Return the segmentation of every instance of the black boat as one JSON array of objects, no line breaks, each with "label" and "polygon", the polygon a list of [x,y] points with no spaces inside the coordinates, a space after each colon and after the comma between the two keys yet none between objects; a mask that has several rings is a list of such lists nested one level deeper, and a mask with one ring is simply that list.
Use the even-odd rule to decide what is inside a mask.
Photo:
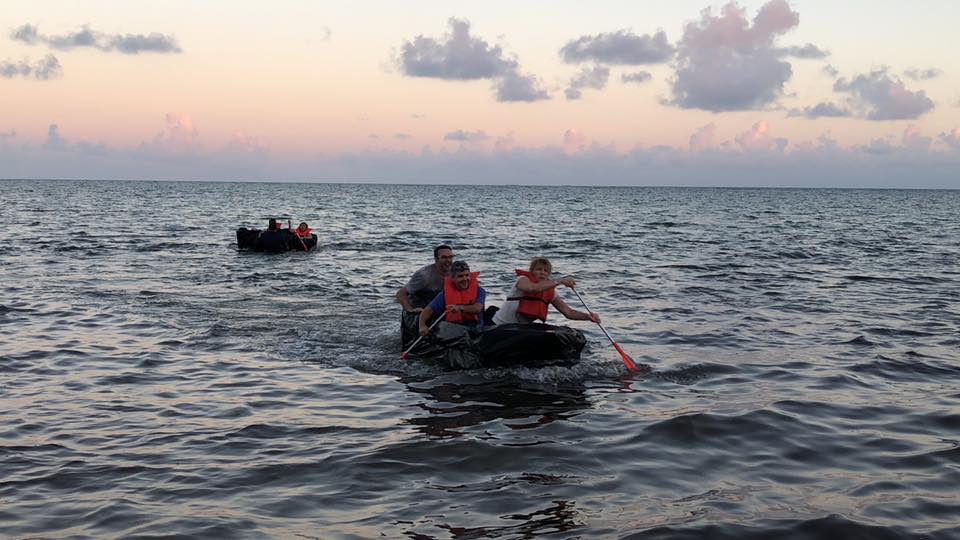
[{"label": "black boat", "polygon": [[[260,252],[311,251],[317,246],[318,238],[316,234],[311,234],[309,238],[301,238],[289,229],[281,229],[273,232],[256,229],[248,229],[244,226],[236,230],[237,240],[237,245],[240,250],[246,250]],[[280,235],[267,243],[264,233]]]},{"label": "black boat", "polygon": [[[481,330],[470,329],[461,325],[440,322],[431,334],[423,338],[410,353],[412,357],[438,363],[448,369],[467,369],[489,367],[571,365],[579,361],[581,352],[587,340],[582,332],[574,328],[544,324],[509,324],[489,326]],[[417,336],[418,314],[404,314],[402,323],[404,338],[404,349],[410,346]]]}]

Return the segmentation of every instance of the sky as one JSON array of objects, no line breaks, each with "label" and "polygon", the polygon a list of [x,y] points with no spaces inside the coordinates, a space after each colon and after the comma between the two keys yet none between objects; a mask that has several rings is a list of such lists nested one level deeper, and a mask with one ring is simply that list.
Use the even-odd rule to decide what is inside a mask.
[{"label": "sky", "polygon": [[0,178],[100,178],[104,179],[423,183],[940,188],[960,189],[960,76],[953,29],[960,18],[960,1],[937,0],[909,3],[898,0],[766,0],[711,3],[703,0],[578,0],[469,2],[449,0],[327,2],[302,0],[259,2],[171,0],[147,3],[124,0],[4,0],[0,27]]}]

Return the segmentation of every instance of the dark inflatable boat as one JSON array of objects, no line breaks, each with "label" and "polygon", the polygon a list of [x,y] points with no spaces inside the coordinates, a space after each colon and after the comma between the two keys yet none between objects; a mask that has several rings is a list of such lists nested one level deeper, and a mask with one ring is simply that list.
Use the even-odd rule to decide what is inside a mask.
[{"label": "dark inflatable boat", "polygon": [[309,238],[301,238],[288,229],[282,229],[278,231],[262,231],[258,229],[248,229],[241,226],[237,231],[237,245],[240,250],[277,253],[291,251],[311,251],[317,246],[318,238],[316,234],[311,234]]},{"label": "dark inflatable boat", "polygon": [[[582,332],[573,328],[543,324],[509,324],[486,327],[482,330],[472,330],[460,325],[440,322],[431,334],[420,341],[410,354],[419,359],[436,362],[449,369],[467,369],[489,367],[571,365],[579,361],[581,352],[587,340]],[[405,314],[403,319],[404,337],[404,351],[420,335],[413,330],[417,314]]]}]

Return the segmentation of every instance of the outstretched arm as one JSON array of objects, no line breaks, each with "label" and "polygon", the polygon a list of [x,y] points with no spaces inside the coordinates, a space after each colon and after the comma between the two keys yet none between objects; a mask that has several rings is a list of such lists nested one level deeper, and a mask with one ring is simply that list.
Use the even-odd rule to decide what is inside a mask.
[{"label": "outstretched arm", "polygon": [[522,292],[531,293],[539,293],[556,287],[560,285],[564,285],[571,288],[575,286],[575,281],[571,278],[565,278],[557,280],[551,279],[547,279],[534,283],[528,278],[528,277],[524,276],[517,281],[516,288]]},{"label": "outstretched arm", "polygon": [[588,320],[598,324],[602,323],[600,317],[597,313],[588,313],[577,310],[569,306],[562,298],[555,296],[551,302],[552,305],[562,314],[568,319],[573,320]]}]

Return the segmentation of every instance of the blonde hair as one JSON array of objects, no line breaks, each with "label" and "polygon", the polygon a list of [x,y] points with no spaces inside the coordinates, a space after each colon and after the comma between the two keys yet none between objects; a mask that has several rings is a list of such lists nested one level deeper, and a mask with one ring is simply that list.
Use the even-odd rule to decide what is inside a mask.
[{"label": "blonde hair", "polygon": [[540,266],[544,266],[547,270],[548,273],[552,273],[552,264],[547,258],[543,257],[536,257],[531,260],[529,267],[529,271],[533,272],[536,267]]}]

